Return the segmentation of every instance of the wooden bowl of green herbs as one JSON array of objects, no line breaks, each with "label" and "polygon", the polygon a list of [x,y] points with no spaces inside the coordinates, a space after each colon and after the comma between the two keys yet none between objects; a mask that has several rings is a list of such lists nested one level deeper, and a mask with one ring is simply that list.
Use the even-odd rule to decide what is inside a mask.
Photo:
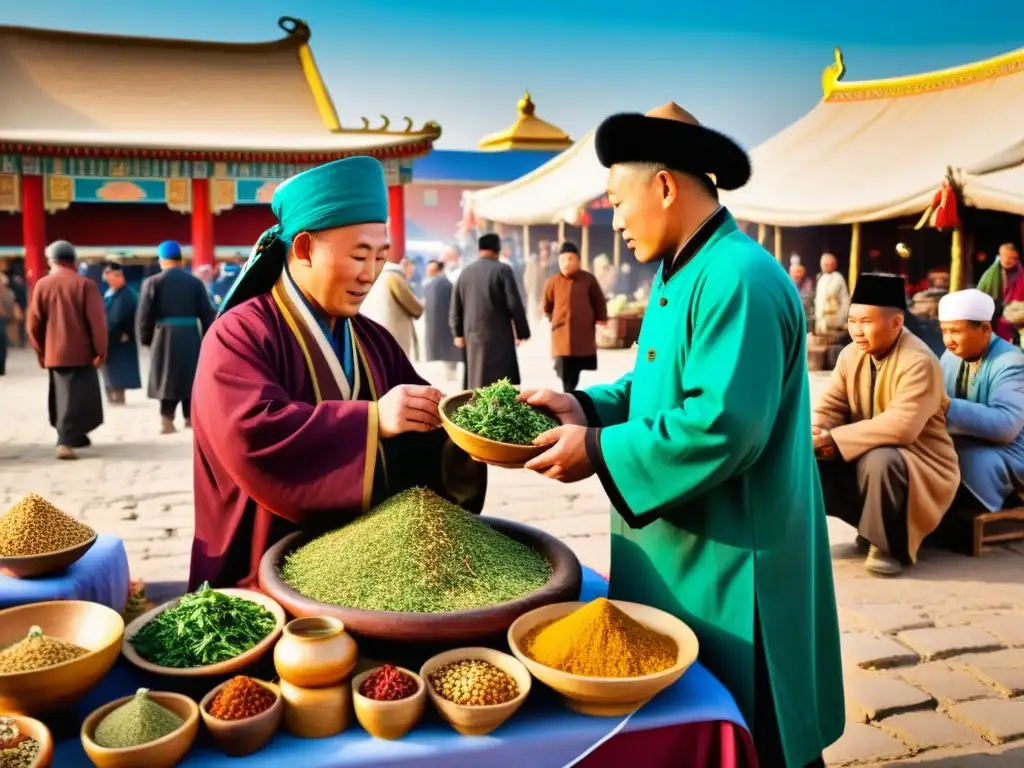
[{"label": "wooden bowl of green herbs", "polygon": [[273,648],[283,629],[286,619],[285,611],[275,600],[259,592],[234,588],[214,589],[205,584],[199,590],[161,605],[135,619],[125,629],[121,650],[124,657],[135,666],[152,673],[175,677],[212,677],[232,675],[254,664]]},{"label": "wooden bowl of green herbs", "polygon": [[519,389],[504,379],[490,386],[448,396],[440,402],[439,409],[442,425],[452,442],[477,461],[504,468],[521,468],[529,461],[547,450],[547,446],[536,446],[531,443],[538,435],[559,425],[558,419],[546,409],[536,408],[517,400]]}]

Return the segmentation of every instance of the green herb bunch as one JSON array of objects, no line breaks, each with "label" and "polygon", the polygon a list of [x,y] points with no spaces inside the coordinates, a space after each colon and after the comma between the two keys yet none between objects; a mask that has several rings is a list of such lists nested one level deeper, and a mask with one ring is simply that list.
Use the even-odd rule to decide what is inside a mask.
[{"label": "green herb bunch", "polygon": [[558,425],[557,421],[525,403],[516,401],[520,391],[505,378],[491,385],[474,390],[472,399],[455,411],[451,419],[454,424],[472,433],[498,442],[529,446],[538,435]]},{"label": "green herb bunch", "polygon": [[176,606],[164,611],[142,627],[129,641],[142,658],[156,665],[173,668],[190,668],[206,666],[234,658],[255,646],[273,630],[276,624],[275,616],[264,607],[252,601],[224,594],[211,588],[206,582],[198,590],[182,598]]}]

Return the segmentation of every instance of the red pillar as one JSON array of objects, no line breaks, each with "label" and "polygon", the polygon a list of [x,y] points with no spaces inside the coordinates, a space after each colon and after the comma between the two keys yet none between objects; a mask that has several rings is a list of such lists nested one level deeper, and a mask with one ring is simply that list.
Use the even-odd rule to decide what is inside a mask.
[{"label": "red pillar", "polygon": [[22,233],[25,253],[24,263],[26,279],[30,287],[47,273],[45,252],[46,242],[46,229],[43,179],[42,175],[23,175],[20,180],[21,190]]},{"label": "red pillar", "polygon": [[209,179],[204,178],[193,178],[191,182],[192,208],[191,218],[192,270],[203,265],[213,266],[215,262],[214,255],[213,216],[210,197]]},{"label": "red pillar", "polygon": [[389,223],[388,221],[391,248],[389,258],[389,262],[396,263],[405,257],[406,247],[404,186],[400,185],[388,186]]}]

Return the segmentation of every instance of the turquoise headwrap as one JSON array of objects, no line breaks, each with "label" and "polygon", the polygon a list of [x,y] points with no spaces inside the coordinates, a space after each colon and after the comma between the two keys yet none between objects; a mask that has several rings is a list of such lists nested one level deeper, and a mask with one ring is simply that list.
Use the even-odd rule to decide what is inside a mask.
[{"label": "turquoise headwrap", "polygon": [[286,261],[288,248],[293,238],[302,231],[312,232],[367,223],[386,223],[388,219],[387,189],[383,167],[377,159],[366,156],[356,156],[335,161],[300,173],[283,182],[274,192],[271,208],[279,223],[262,234],[237,278],[220,306],[219,314],[252,297],[269,291],[280,275]]}]

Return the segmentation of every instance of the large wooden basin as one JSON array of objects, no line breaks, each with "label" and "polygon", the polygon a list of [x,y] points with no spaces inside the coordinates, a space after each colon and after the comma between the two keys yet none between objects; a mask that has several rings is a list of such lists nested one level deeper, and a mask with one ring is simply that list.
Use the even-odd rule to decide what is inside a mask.
[{"label": "large wooden basin", "polygon": [[[333,617],[342,621],[348,631],[366,638],[407,643],[460,643],[487,638],[505,632],[518,617],[533,609],[554,603],[578,600],[582,583],[582,570],[576,555],[557,538],[529,526],[498,518],[480,516],[480,520],[505,535],[529,546],[543,555],[552,566],[553,574],[546,584],[520,598],[484,608],[442,613],[387,612],[357,609],[323,603],[301,595],[281,580],[280,568],[285,556],[311,540],[316,534],[300,532],[289,535],[268,550],[262,558],[259,570],[259,587],[295,617]],[[345,564],[338,562],[338,568],[344,569]]]}]

